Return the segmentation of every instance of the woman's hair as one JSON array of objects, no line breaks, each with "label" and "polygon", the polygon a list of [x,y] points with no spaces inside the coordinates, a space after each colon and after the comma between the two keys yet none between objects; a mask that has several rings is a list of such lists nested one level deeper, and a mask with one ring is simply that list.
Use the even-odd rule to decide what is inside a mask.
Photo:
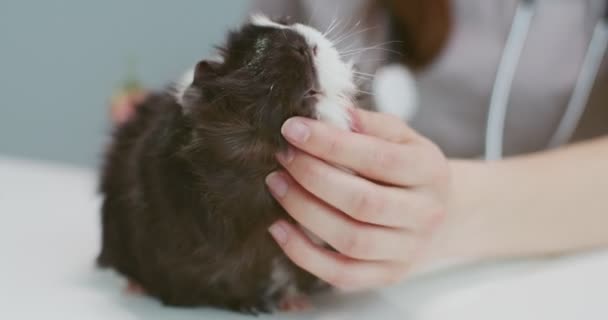
[{"label": "woman's hair", "polygon": [[452,16],[450,0],[378,0],[383,7],[389,11],[392,21],[393,38],[398,41],[394,47],[403,55],[404,63],[415,69],[423,68],[433,62],[441,52],[450,36],[452,24]]}]

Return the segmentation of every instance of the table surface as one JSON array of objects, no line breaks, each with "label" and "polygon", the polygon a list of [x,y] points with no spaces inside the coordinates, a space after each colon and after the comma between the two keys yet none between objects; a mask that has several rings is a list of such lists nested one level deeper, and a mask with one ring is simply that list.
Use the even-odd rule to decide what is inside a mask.
[{"label": "table surface", "polygon": [[[30,161],[0,157],[0,319],[42,319],[133,320],[248,319],[252,317],[207,309],[180,310],[162,307],[153,299],[125,295],[122,291],[125,282],[113,273],[95,270],[93,262],[99,246],[99,198],[96,192],[97,177],[94,171]],[[303,314],[264,316],[258,318],[337,320],[346,319],[468,319],[608,319],[608,252],[596,252],[587,254],[557,259],[503,263],[459,269],[413,279],[398,287],[364,294],[317,298],[315,310]]]}]

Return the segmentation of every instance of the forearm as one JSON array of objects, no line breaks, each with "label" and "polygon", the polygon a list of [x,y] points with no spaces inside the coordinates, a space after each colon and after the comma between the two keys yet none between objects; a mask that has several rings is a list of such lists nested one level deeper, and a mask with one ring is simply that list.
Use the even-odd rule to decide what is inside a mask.
[{"label": "forearm", "polygon": [[448,218],[440,230],[424,261],[424,269],[451,262],[465,263],[492,259],[557,254],[608,246],[608,137],[554,151],[519,157],[491,163],[455,160],[451,162],[453,176],[451,197]]}]

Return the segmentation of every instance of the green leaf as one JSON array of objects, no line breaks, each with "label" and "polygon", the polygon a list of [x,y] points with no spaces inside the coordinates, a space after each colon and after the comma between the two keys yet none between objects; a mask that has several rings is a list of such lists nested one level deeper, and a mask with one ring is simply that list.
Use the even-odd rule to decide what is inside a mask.
[{"label": "green leaf", "polygon": [[132,56],[128,59],[127,68],[127,74],[123,82],[122,86],[122,90],[129,92],[134,91],[138,91],[142,89],[142,86],[137,74],[136,59]]}]

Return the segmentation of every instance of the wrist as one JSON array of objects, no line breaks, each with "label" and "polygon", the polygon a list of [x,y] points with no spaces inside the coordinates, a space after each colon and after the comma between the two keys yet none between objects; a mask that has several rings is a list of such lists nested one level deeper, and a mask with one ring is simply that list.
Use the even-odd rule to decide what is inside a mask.
[{"label": "wrist", "polygon": [[496,169],[497,163],[488,163],[480,161],[450,160],[449,164],[452,178],[450,184],[447,204],[447,216],[445,221],[436,231],[429,245],[419,261],[414,267],[414,273],[421,273],[452,266],[473,263],[484,259],[487,251],[486,244],[486,239],[482,239],[486,226],[484,226],[483,212],[487,209],[487,203],[492,194],[487,191],[495,188],[492,177],[499,173]]},{"label": "wrist", "polygon": [[457,264],[466,264],[495,259],[551,256],[606,246],[608,242],[606,230],[608,206],[605,195],[608,185],[605,164],[608,157],[608,140],[600,139],[552,151],[516,157],[494,162],[450,160],[452,178],[447,207],[447,220],[437,230],[431,243],[414,269],[420,272]]}]

